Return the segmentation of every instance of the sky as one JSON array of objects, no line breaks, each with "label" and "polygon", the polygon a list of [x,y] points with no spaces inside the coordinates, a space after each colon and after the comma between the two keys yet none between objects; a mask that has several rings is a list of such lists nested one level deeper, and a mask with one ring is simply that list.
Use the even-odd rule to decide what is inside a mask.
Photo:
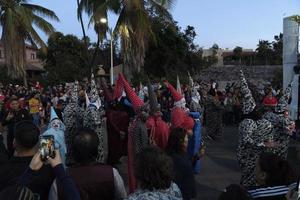
[{"label": "sky", "polygon": [[[206,48],[211,47],[214,43],[218,44],[220,48],[227,48],[231,49],[237,46],[243,47],[244,49],[249,48],[255,49],[260,39],[272,41],[274,36],[282,32],[283,23],[283,18],[295,14],[300,14],[300,0],[177,0],[170,11],[179,25],[183,29],[188,25],[194,26],[196,30],[197,35],[195,43],[201,47]],[[82,33],[80,25],[77,19],[77,7],[76,0],[31,0],[31,3],[36,3],[55,11],[60,19],[60,23],[54,23],[55,30],[68,34],[73,34],[82,37]],[[110,27],[114,27],[116,22],[116,16],[110,15],[108,19]],[[96,36],[91,26],[88,31],[88,36],[95,41]],[[88,24],[88,19],[85,15],[84,19],[86,24]],[[46,40],[46,36],[42,37]]]}]

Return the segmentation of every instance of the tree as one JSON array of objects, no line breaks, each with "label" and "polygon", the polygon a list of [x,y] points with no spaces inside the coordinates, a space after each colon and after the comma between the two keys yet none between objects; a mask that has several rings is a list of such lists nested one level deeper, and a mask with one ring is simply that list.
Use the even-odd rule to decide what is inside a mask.
[{"label": "tree", "polygon": [[265,64],[266,65],[270,64],[270,60],[272,53],[272,48],[271,43],[267,40],[259,40],[259,45],[258,43],[256,51],[257,55],[257,56],[260,62]]},{"label": "tree", "polygon": [[82,12],[85,11],[90,17],[90,23],[94,23],[97,34],[104,33],[104,37],[107,30],[107,24],[104,25],[100,23],[101,18],[107,18],[107,11],[112,11],[118,15],[117,25],[114,32],[120,36],[121,46],[121,50],[123,58],[123,63],[133,71],[135,70],[140,71],[141,67],[144,66],[144,60],[149,41],[153,35],[152,26],[150,15],[158,15],[162,17],[171,19],[171,17],[167,10],[172,4],[174,0],[132,0],[128,1],[116,0],[81,0],[80,4],[78,8],[78,12]]},{"label": "tree", "polygon": [[40,37],[36,29],[36,28],[48,35],[54,32],[54,27],[47,21],[43,18],[47,18],[56,21],[60,21],[54,12],[46,8],[42,7],[38,5],[32,4],[27,3],[27,0],[0,0],[0,24],[2,28],[2,40],[4,45],[5,53],[6,64],[8,68],[8,74],[12,79],[20,78],[24,78],[24,84],[27,85],[26,74],[25,70],[26,60],[25,54],[26,42],[28,42],[35,46],[41,47],[41,50],[45,51],[46,45]]},{"label": "tree", "polygon": [[279,65],[281,65],[283,60],[282,56],[283,54],[283,35],[281,32],[279,35],[275,35],[274,38],[275,41],[272,42],[273,55],[272,64]]},{"label": "tree", "polygon": [[40,53],[39,57],[45,62],[45,68],[48,73],[47,78],[51,84],[65,82],[72,82],[75,80],[81,80],[84,76],[88,76],[90,72],[90,68],[86,67],[85,57],[85,53],[86,49],[85,46],[85,42],[72,35],[64,35],[58,32],[51,35],[48,40],[48,48],[46,54]]},{"label": "tree", "polygon": [[243,51],[242,47],[236,46],[238,47],[235,47],[233,51],[234,57],[235,60],[238,61],[239,65],[243,64],[242,63],[242,55]]}]

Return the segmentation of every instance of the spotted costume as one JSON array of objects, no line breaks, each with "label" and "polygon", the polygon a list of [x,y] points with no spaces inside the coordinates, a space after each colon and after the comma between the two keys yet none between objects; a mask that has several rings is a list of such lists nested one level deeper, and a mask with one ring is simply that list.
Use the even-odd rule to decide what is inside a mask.
[{"label": "spotted costume", "polygon": [[[255,120],[250,118],[252,117],[246,117],[239,125],[239,140],[237,152],[237,158],[239,165],[241,169],[241,184],[246,187],[255,185],[255,167],[256,161],[261,153],[267,151],[271,151],[271,149],[265,147],[264,142],[273,139],[273,128],[272,123],[265,119]],[[256,106],[255,101],[249,88],[243,73],[241,70],[241,90],[243,97],[243,113],[245,116],[249,116],[254,110]]]},{"label": "spotted costume", "polygon": [[66,106],[64,110],[64,123],[66,127],[65,135],[65,139],[67,147],[67,152],[68,152],[67,156],[67,160],[71,162],[72,162],[72,142],[77,132],[81,127],[83,125],[79,122],[79,118],[80,112],[79,113],[78,95],[78,82],[76,81],[72,86],[71,95],[71,99],[69,103]]},{"label": "spotted costume", "polygon": [[278,103],[276,107],[275,108],[275,112],[268,112],[262,117],[270,121],[274,127],[273,131],[275,141],[279,142],[279,146],[273,149],[273,153],[274,153],[279,156],[283,159],[287,159],[289,145],[290,137],[294,129],[294,121],[293,121],[287,116],[285,116],[284,112],[288,110],[288,102],[290,98],[291,94],[291,86],[290,86],[285,90],[285,94],[280,98]]},{"label": "spotted costume", "polygon": [[99,139],[98,152],[97,162],[102,163],[106,163],[107,155],[108,154],[107,147],[107,138],[106,123],[104,119],[102,117],[104,114],[104,110],[102,109],[101,102],[96,85],[95,80],[93,74],[91,80],[91,85],[90,98],[86,96],[87,102],[87,106],[86,110],[84,114],[83,126],[90,129],[94,130],[97,134]]}]

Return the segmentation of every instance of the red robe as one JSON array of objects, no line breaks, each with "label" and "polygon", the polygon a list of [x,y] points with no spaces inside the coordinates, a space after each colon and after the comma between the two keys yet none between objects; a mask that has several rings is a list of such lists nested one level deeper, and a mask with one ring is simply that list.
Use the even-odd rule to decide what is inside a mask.
[{"label": "red robe", "polygon": [[127,149],[127,143],[126,139],[121,139],[120,133],[121,131],[127,134],[129,123],[129,118],[127,113],[126,112],[115,110],[109,109],[106,111],[107,119],[108,143],[108,163],[112,165],[112,164],[116,164],[122,156],[126,155]]},{"label": "red robe", "polygon": [[150,135],[149,137],[152,143],[154,143],[154,144],[162,149],[165,149],[167,145],[169,136],[169,127],[167,123],[162,120],[161,116],[157,115],[154,115],[149,117],[146,123],[147,129],[150,130]]}]

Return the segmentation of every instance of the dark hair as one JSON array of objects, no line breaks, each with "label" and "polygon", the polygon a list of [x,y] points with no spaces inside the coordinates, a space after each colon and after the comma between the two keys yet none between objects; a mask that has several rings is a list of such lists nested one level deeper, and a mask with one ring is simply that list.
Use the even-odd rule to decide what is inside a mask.
[{"label": "dark hair", "polygon": [[72,152],[74,158],[76,162],[83,164],[93,162],[95,161],[98,155],[98,150],[99,140],[97,135],[96,132],[90,129],[83,129],[78,132],[73,141]]},{"label": "dark hair", "polygon": [[140,184],[141,189],[146,189],[151,191],[156,190],[169,188],[173,179],[173,163],[170,157],[165,154],[162,150],[157,147],[145,147],[141,152],[136,155],[135,164],[135,175],[138,180]]},{"label": "dark hair", "polygon": [[39,140],[40,132],[38,128],[30,121],[22,121],[18,123],[17,123],[14,128],[14,135],[16,143],[22,148],[29,149],[33,149],[31,148],[35,147]]},{"label": "dark hair", "polygon": [[185,130],[181,128],[177,128],[172,130],[169,137],[167,146],[166,150],[169,154],[176,153],[181,153],[183,152],[182,145],[183,145],[186,134]]},{"label": "dark hair", "polygon": [[266,173],[266,178],[265,182],[266,186],[288,185],[294,182],[296,179],[294,171],[288,162],[282,159],[278,156],[274,154],[270,153],[264,153],[260,155],[258,162],[259,165],[261,170]]},{"label": "dark hair", "polygon": [[232,184],[228,186],[223,193],[219,196],[218,200],[250,200],[252,199],[250,195],[249,194],[246,189],[245,189],[241,186],[236,184]]}]

